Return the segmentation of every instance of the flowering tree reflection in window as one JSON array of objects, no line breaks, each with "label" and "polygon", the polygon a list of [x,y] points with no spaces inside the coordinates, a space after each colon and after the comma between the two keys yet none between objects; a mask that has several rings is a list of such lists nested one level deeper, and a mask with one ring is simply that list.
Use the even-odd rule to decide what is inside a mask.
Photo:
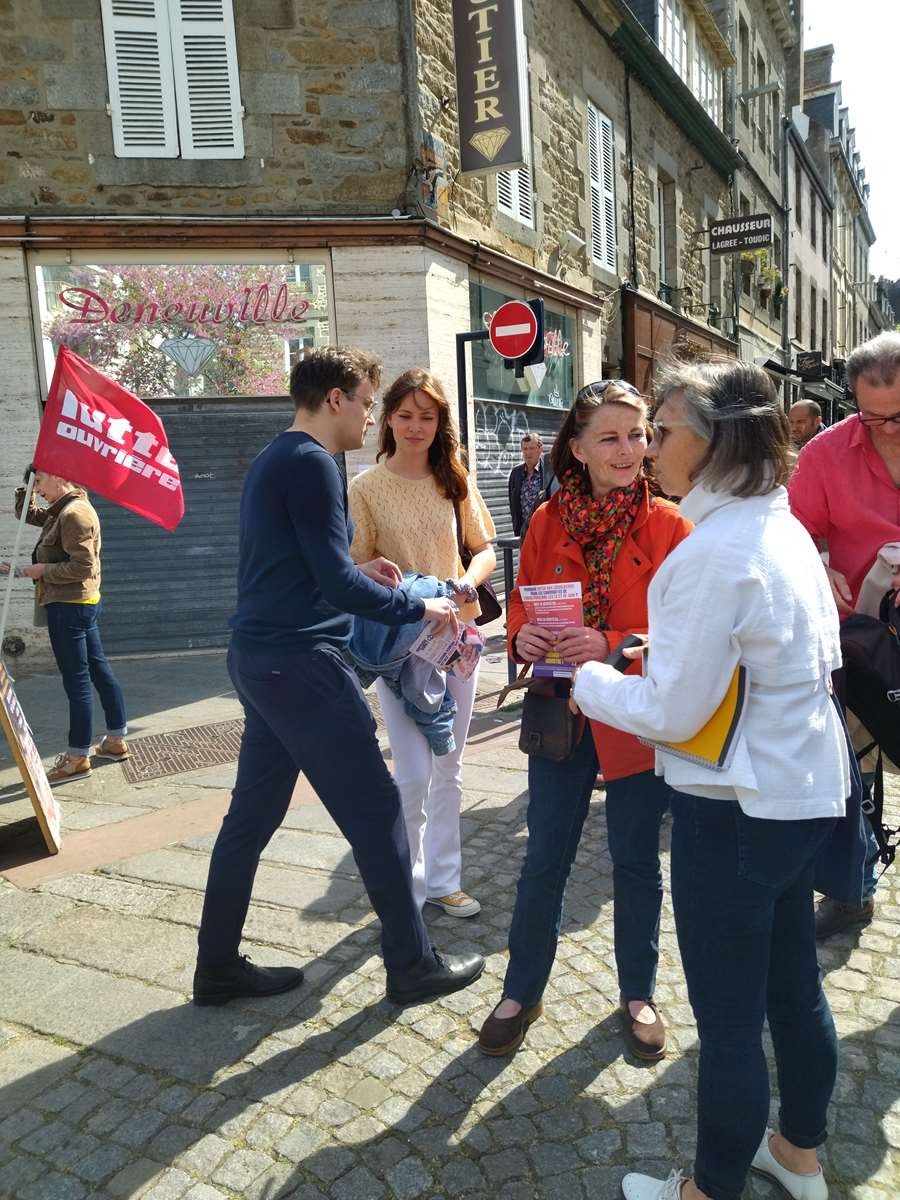
[{"label": "flowering tree reflection in window", "polygon": [[54,350],[64,344],[141,397],[286,395],[291,365],[309,348],[329,342],[326,272],[323,265],[138,264],[40,267],[42,330]]}]

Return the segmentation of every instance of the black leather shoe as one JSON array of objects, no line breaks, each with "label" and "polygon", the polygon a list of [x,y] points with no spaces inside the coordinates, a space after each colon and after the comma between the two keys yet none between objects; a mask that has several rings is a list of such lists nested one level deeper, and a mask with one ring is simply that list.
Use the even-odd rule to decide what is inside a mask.
[{"label": "black leather shoe", "polygon": [[395,1004],[402,1005],[420,1003],[436,997],[464,989],[480,977],[485,967],[484,957],[474,954],[444,956],[434,949],[431,956],[423,959],[408,969],[387,971],[387,998]]},{"label": "black leather shoe", "polygon": [[825,896],[820,902],[816,910],[815,921],[815,932],[816,940],[825,940],[840,931],[851,927],[868,925],[874,917],[874,897],[869,897],[860,905],[845,904]]},{"label": "black leather shoe", "polygon": [[200,1006],[219,1006],[239,997],[259,997],[284,993],[300,986],[304,978],[302,970],[292,967],[264,967],[253,964],[247,956],[240,956],[236,962],[224,967],[203,967],[198,963],[195,970],[193,984],[193,1003]]}]

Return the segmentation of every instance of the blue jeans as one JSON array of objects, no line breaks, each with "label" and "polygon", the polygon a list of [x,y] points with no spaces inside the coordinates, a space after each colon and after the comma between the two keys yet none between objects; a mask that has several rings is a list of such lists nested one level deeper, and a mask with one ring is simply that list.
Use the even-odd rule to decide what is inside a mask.
[{"label": "blue jeans", "polygon": [[88,754],[92,743],[93,703],[92,686],[97,690],[104,711],[107,734],[122,737],[128,731],[122,691],[103,650],[99,628],[99,619],[103,604],[87,605],[59,602],[45,605],[50,642],[69,702],[68,754],[84,756]]},{"label": "blue jeans", "polygon": [[419,908],[414,899],[408,842],[399,793],[378,746],[375,723],[357,679],[335,648],[324,647],[292,654],[249,654],[230,648],[227,665],[245,713],[236,781],[229,810],[213,848],[198,940],[200,962],[209,966],[227,965],[236,960],[260,855],[284,818],[301,769],[349,844],[373,908],[381,920],[384,963],[388,969],[408,967],[430,955],[431,948]]},{"label": "blue jeans", "polygon": [[826,1139],[826,1115],[836,1076],[837,1046],[832,1016],[822,989],[816,955],[813,898],[814,859],[835,823],[831,818],[779,821],[746,817],[736,803],[673,793],[671,885],[679,947],[700,1040],[697,1149],[693,1179],[712,1200],[740,1200],[752,1159],[763,1138],[769,1110],[769,1076],[761,1037],[766,1018],[774,1045],[780,1095],[780,1130],[789,1141],[800,1148],[815,1148]]},{"label": "blue jeans", "polygon": [[[544,991],[556,954],[566,883],[576,855],[598,769],[592,735],[587,727],[573,757],[563,764],[532,756],[529,760],[528,844],[521,872],[509,939],[510,957],[503,994],[527,1007],[536,1003]],[[662,888],[658,854],[659,826],[671,792],[651,771],[606,783],[608,840],[614,867],[614,908],[615,950],[621,991],[627,998],[644,999],[653,996],[658,955],[659,922]]]}]

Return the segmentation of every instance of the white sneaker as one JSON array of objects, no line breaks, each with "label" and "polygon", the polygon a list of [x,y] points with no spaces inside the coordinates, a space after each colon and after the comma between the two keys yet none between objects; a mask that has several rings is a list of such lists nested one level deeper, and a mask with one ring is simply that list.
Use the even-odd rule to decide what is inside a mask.
[{"label": "white sneaker", "polygon": [[773,1135],[773,1131],[767,1129],[762,1142],[751,1164],[751,1171],[778,1184],[792,1200],[827,1200],[828,1190],[820,1165],[814,1174],[804,1174],[792,1172],[780,1164],[772,1154],[769,1145],[769,1140]]},{"label": "white sneaker", "polygon": [[663,1181],[641,1174],[629,1173],[622,1180],[622,1190],[625,1200],[680,1200],[683,1185],[688,1179],[681,1170],[673,1170],[667,1180]]},{"label": "white sneaker", "polygon": [[480,902],[461,891],[456,892],[440,897],[428,897],[425,902],[442,908],[444,912],[451,916],[465,918],[476,916],[481,910]]}]

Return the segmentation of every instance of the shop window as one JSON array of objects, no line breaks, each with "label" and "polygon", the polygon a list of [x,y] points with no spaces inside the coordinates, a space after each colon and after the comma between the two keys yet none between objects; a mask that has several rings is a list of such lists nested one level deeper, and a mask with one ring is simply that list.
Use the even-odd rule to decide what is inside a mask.
[{"label": "shop window", "polygon": [[[499,401],[567,409],[573,404],[575,393],[575,375],[576,325],[572,316],[551,309],[545,305],[544,364],[547,371],[539,387],[531,388],[527,379],[516,380],[513,370],[504,368],[502,359],[486,341],[472,343],[472,371],[474,395],[476,399]],[[485,284],[469,282],[471,326],[473,330],[487,328],[489,316],[502,304],[511,299],[524,299],[522,295],[514,296]]]},{"label": "shop window", "polygon": [[188,398],[287,395],[291,366],[310,348],[330,343],[327,270],[324,262],[258,264],[246,263],[62,264],[44,261],[36,266],[36,294],[48,379],[58,346],[65,345],[142,398]]},{"label": "shop window", "polygon": [[617,273],[617,238],[615,192],[615,149],[613,125],[609,118],[589,103],[588,108],[588,140],[590,175],[591,243],[591,255],[593,262],[612,272]]},{"label": "shop window", "polygon": [[242,118],[232,0],[101,0],[110,106],[115,154],[119,157],[207,159],[235,159],[244,157]]}]

